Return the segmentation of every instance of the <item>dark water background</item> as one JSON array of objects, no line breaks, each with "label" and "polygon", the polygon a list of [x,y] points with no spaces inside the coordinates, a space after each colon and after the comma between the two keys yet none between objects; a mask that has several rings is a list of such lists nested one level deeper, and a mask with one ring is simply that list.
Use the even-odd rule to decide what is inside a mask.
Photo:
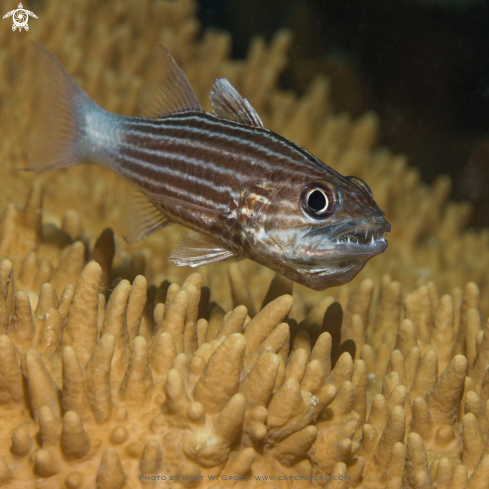
[{"label": "dark water background", "polygon": [[303,92],[315,74],[324,73],[332,80],[332,98],[337,111],[345,110],[356,116],[371,108],[379,114],[381,122],[380,144],[390,147],[394,152],[406,154],[411,164],[419,168],[423,179],[429,183],[442,172],[450,175],[454,182],[452,197],[471,201],[474,207],[472,226],[489,226],[489,2],[481,0],[227,0],[198,0],[200,19],[204,26],[229,30],[233,39],[233,58],[244,58],[251,38],[258,33],[268,39],[281,27],[290,28],[294,34],[290,63],[281,78],[282,88]]}]

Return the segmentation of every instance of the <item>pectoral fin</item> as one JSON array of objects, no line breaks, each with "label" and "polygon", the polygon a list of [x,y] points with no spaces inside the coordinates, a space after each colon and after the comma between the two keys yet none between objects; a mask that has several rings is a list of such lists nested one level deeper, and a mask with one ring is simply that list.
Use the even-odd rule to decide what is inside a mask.
[{"label": "pectoral fin", "polygon": [[242,258],[237,254],[222,244],[194,231],[190,230],[181,238],[170,254],[169,260],[179,266],[187,266],[194,267],[211,264],[220,261],[236,259]]},{"label": "pectoral fin", "polygon": [[127,191],[122,207],[122,216],[120,222],[120,232],[125,240],[129,243],[136,242],[144,239],[149,235],[172,224],[154,205],[143,192],[134,187],[130,187]]},{"label": "pectoral fin", "polygon": [[[131,185],[125,190],[122,208],[119,232],[128,243],[139,241],[144,239],[149,235],[172,224],[172,221],[164,214],[164,207],[176,208],[180,207],[205,216],[210,220],[224,219],[228,213],[212,209],[175,197],[136,188]],[[207,250],[214,253],[222,245],[194,232],[188,235],[189,242],[187,248],[199,248],[199,257]],[[227,257],[214,259],[218,261]]]}]

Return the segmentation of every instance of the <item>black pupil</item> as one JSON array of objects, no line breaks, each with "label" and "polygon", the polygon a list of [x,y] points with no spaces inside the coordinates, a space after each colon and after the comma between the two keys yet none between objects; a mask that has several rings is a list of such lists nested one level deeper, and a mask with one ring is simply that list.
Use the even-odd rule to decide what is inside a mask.
[{"label": "black pupil", "polygon": [[308,201],[308,205],[310,209],[316,212],[322,211],[325,207],[327,202],[326,203],[326,198],[322,191],[316,190],[314,190],[309,196]]}]

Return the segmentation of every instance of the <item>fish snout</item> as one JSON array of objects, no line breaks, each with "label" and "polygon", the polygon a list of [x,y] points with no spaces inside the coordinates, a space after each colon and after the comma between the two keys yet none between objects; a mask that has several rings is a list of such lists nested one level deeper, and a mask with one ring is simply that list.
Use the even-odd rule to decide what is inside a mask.
[{"label": "fish snout", "polygon": [[384,233],[389,233],[391,230],[391,225],[385,218],[384,214],[382,212],[382,215],[376,216],[374,221],[373,221],[371,226],[375,228],[377,232]]}]

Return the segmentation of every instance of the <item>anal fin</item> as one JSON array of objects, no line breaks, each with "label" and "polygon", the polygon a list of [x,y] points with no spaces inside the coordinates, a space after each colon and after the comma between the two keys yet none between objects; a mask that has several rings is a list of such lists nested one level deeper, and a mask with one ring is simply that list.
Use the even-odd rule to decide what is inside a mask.
[{"label": "anal fin", "polygon": [[191,230],[182,236],[170,255],[169,260],[179,266],[187,266],[194,267],[211,264],[220,261],[236,259],[240,259],[242,257],[223,245],[197,232]]},{"label": "anal fin", "polygon": [[139,241],[144,239],[149,235],[156,231],[164,228],[172,223],[167,217],[162,214],[141,190],[131,186],[125,199],[122,208],[122,216],[120,224],[120,231],[126,242],[130,243]]}]

